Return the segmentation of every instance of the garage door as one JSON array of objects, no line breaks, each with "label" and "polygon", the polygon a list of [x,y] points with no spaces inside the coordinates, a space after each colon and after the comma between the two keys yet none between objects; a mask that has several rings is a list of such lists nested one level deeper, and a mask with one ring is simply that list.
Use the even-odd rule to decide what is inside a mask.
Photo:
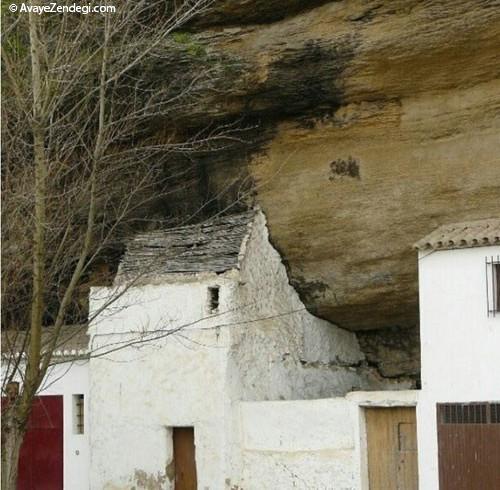
[{"label": "garage door", "polygon": [[477,402],[475,403],[460,403],[438,404],[437,409],[439,460],[439,470],[440,490],[469,490],[473,489],[488,490],[498,490],[500,486],[500,402]]}]

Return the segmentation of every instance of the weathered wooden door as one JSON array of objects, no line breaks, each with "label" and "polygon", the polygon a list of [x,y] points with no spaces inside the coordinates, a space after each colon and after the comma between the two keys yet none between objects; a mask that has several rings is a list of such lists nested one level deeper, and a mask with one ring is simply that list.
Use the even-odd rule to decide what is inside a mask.
[{"label": "weathered wooden door", "polygon": [[194,427],[177,427],[173,429],[173,443],[175,474],[175,490],[197,490],[197,484],[194,431]]},{"label": "weathered wooden door", "polygon": [[418,490],[417,446],[416,425],[416,416],[414,407],[396,407],[394,408],[366,408],[365,413],[367,435],[369,490]]},{"label": "weathered wooden door", "polygon": [[439,461],[439,472],[440,490],[469,490],[473,489],[488,490],[498,490],[500,486],[500,403],[454,403],[450,404],[438,404],[437,409]]}]

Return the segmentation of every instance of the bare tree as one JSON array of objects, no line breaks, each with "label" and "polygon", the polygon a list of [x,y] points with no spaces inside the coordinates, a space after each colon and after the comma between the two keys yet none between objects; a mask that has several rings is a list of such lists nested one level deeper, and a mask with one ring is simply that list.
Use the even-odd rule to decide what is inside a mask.
[{"label": "bare tree", "polygon": [[[234,140],[234,127],[209,128],[182,136],[171,123],[180,107],[196,103],[198,97],[213,87],[219,73],[215,65],[202,66],[197,72],[182,70],[164,74],[163,83],[155,85],[140,74],[145,67],[169,56],[176,48],[172,33],[195,16],[204,13],[214,0],[117,1],[115,13],[81,15],[70,13],[40,15],[32,12],[4,18],[3,65],[3,171],[2,178],[3,248],[3,328],[18,332],[23,345],[10,360],[3,379],[6,387],[21,370],[22,383],[19,393],[9,393],[9,400],[2,409],[2,489],[16,489],[19,454],[34,398],[51,364],[63,325],[86,317],[80,298],[82,289],[86,292],[106,254],[113,253],[130,230],[140,226],[144,210],[155,200],[170,193],[187,169],[175,163],[175,155],[217,150]],[[159,139],[150,128],[159,121],[166,127]],[[42,332],[48,333],[48,340],[42,344]]]}]

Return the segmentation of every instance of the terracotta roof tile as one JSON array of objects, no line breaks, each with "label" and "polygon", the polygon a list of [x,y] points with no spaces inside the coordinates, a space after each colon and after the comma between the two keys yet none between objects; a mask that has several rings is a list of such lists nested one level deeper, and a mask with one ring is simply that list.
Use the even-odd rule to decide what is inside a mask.
[{"label": "terracotta roof tile", "polygon": [[484,246],[500,245],[500,218],[490,218],[481,220],[466,222],[447,224],[440,227],[413,245],[417,250],[426,250],[430,249],[439,250],[443,250],[475,247]]}]

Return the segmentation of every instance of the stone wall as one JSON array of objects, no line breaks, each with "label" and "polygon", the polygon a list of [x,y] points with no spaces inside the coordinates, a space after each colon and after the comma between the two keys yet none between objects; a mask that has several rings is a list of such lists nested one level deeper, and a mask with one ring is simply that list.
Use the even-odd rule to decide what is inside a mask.
[{"label": "stone wall", "polygon": [[[392,384],[398,387],[399,379],[384,379],[376,369],[368,366],[355,334],[314,316],[307,311],[294,288],[290,285],[285,267],[279,254],[271,245],[264,215],[259,212],[253,225],[250,237],[245,246],[241,267],[239,285],[235,290],[235,304],[241,305],[241,319],[249,322],[231,329],[231,365],[235,377],[232,381],[237,398],[245,400],[267,400],[321,398],[342,395],[352,390],[367,389],[386,389]],[[411,383],[405,380],[400,386],[408,388]]]}]

